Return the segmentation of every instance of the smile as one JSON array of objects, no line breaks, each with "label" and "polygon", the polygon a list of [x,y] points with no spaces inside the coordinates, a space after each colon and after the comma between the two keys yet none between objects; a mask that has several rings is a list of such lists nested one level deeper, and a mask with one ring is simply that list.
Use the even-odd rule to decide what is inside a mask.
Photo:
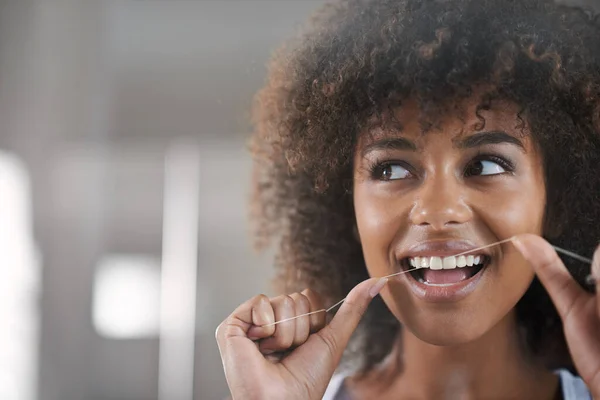
[{"label": "smile", "polygon": [[483,270],[483,268],[489,264],[489,257],[483,254],[475,255],[467,255],[442,257],[434,256],[412,257],[405,259],[404,264],[408,263],[413,268],[420,268],[410,272],[414,279],[423,284],[431,286],[450,286],[471,278]]},{"label": "smile", "polygon": [[413,269],[409,273],[396,276],[398,280],[404,282],[416,297],[427,302],[453,302],[461,300],[474,291],[486,281],[486,272],[493,263],[494,259],[489,251],[483,250],[477,251],[472,254],[456,256],[455,255],[471,251],[480,247],[477,243],[466,240],[447,240],[443,241],[428,241],[418,243],[405,250],[399,250],[395,255],[401,269],[406,270]]}]

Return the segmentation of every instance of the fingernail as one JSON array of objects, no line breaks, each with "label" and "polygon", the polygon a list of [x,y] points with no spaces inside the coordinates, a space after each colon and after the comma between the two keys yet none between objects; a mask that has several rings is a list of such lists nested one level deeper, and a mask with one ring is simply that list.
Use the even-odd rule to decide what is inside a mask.
[{"label": "fingernail", "polygon": [[370,296],[373,297],[377,296],[381,290],[385,285],[388,281],[388,278],[381,278],[370,288],[369,293]]}]

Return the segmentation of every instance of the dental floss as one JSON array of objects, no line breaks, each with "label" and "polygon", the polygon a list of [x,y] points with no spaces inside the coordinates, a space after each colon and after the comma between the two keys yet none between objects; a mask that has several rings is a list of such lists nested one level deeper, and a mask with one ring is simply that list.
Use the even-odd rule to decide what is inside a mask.
[{"label": "dental floss", "polygon": [[568,250],[560,248],[560,247],[552,245],[553,248],[557,251],[576,259],[583,262],[590,264],[594,261],[590,259],[579,255]]},{"label": "dental floss", "polygon": [[[263,325],[260,327],[266,327],[276,325],[280,323],[296,319],[301,317],[323,312],[327,313],[345,301],[346,297],[339,301],[330,307],[306,313],[274,322],[269,324]],[[557,246],[551,245],[556,251],[562,253],[580,261],[590,264],[592,264],[592,260],[565,249],[561,248]],[[454,257],[460,256],[508,242],[513,241],[514,237],[515,236],[490,244],[454,255]],[[585,284],[592,286],[596,284],[600,279],[595,277],[591,274],[585,278]],[[399,272],[382,277],[383,278],[387,278],[403,274],[422,268],[423,267],[416,267]]]},{"label": "dental floss", "polygon": [[[322,309],[302,314],[292,317],[284,319],[271,323],[260,326],[265,327],[276,325],[280,323],[296,319],[301,317],[323,312],[327,313],[345,301],[347,297],[345,297],[333,305],[326,309]],[[406,273],[416,270],[422,267],[417,267],[409,269],[380,278],[387,278]]]},{"label": "dental floss", "polygon": [[[552,245],[555,250],[571,257],[583,262],[587,263],[591,265],[593,262],[593,260],[579,255],[568,250],[560,248],[560,247]],[[584,280],[585,284],[591,286],[595,285],[600,282],[600,278],[594,277],[591,273]]]},{"label": "dental floss", "polygon": [[508,242],[513,240],[514,238],[514,236],[507,239],[506,239],[490,244],[477,248],[473,249],[454,255],[454,257],[455,257],[467,254],[483,249],[491,247]]}]

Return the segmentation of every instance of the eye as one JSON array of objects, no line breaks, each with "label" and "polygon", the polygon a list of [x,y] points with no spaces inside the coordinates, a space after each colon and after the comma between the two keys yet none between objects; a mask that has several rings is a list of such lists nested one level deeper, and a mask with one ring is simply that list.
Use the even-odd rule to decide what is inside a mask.
[{"label": "eye", "polygon": [[466,168],[465,175],[468,176],[475,176],[496,175],[506,173],[507,171],[499,162],[488,160],[476,160],[468,164],[470,165]]},{"label": "eye", "polygon": [[410,178],[411,174],[407,169],[402,166],[398,164],[384,164],[376,168],[374,175],[375,178],[386,181],[404,179]]}]

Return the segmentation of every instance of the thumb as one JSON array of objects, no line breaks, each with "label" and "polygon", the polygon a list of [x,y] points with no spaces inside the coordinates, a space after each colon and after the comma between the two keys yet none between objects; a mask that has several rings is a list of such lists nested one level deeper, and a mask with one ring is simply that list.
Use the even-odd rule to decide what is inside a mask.
[{"label": "thumb", "polygon": [[352,335],[360,321],[372,299],[378,294],[388,281],[388,278],[372,278],[360,283],[351,290],[335,316],[329,324],[319,331],[311,336],[307,342],[301,348],[302,352],[296,352],[291,358],[302,358],[309,353],[312,357],[313,366],[319,365],[325,369],[326,375],[331,376],[335,370]]},{"label": "thumb", "polygon": [[362,282],[353,288],[328,326],[319,332],[330,336],[329,341],[332,346],[332,353],[340,358],[353,333],[357,327],[368,306],[373,298],[381,291],[388,281],[388,278],[373,278]]},{"label": "thumb", "polygon": [[549,294],[560,316],[564,319],[576,305],[583,301],[586,301],[589,296],[579,285],[573,278],[551,245],[542,238],[538,236],[530,234],[524,234],[516,236],[513,240],[513,243],[523,256],[532,266],[541,282],[545,287]]}]

